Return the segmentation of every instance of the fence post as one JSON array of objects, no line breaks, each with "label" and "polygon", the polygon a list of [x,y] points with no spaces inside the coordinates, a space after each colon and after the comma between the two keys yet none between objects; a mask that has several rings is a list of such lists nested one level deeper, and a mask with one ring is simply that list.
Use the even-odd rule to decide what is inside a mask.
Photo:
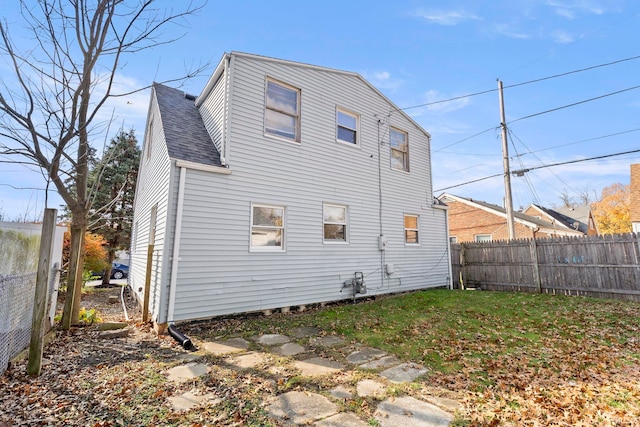
[{"label": "fence post", "polygon": [[29,358],[27,366],[27,371],[28,375],[40,376],[43,350],[44,323],[47,307],[48,283],[48,277],[51,263],[57,213],[56,209],[47,208],[44,213],[44,217],[41,237],[35,293],[33,311],[29,352]]},{"label": "fence post", "polygon": [[460,286],[462,290],[466,290],[466,284],[465,286],[466,281],[465,252],[465,247],[464,243],[460,243],[460,253],[459,257],[460,269]]},{"label": "fence post", "polygon": [[538,293],[541,293],[541,282],[539,270],[539,267],[536,238],[532,238],[530,242],[530,249],[531,257],[533,272],[534,280],[536,287]]}]

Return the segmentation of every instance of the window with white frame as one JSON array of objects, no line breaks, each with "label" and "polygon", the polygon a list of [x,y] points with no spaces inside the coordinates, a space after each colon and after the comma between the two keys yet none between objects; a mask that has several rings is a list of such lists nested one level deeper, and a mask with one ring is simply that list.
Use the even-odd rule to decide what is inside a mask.
[{"label": "window with white frame", "polygon": [[391,167],[394,169],[409,172],[408,142],[408,134],[405,132],[391,127],[389,131],[389,136],[391,155]]},{"label": "window with white frame", "polygon": [[328,204],[326,202],[323,206],[323,238],[324,242],[347,242],[347,207],[342,205]]},{"label": "window with white frame", "polygon": [[269,79],[267,79],[266,89],[265,114],[265,132],[268,134],[288,139],[296,142],[300,141],[299,133],[300,125],[300,89]]},{"label": "window with white frame", "polygon": [[285,208],[280,206],[275,206],[252,204],[251,227],[251,239],[250,244],[251,250],[269,250],[273,251],[284,250],[284,239],[285,229],[284,225],[285,215]]},{"label": "window with white frame", "polygon": [[492,240],[492,235],[490,234],[478,234],[474,236],[475,243],[476,242],[488,242]]},{"label": "window with white frame", "polygon": [[336,136],[337,140],[343,142],[355,145],[359,145],[358,138],[359,116],[342,108],[336,108]]},{"label": "window with white frame", "polygon": [[450,243],[457,243],[457,238],[456,236],[452,236],[448,239],[450,239]]},{"label": "window with white frame", "polygon": [[404,214],[404,222],[405,244],[420,244],[419,235],[419,217],[416,215]]}]

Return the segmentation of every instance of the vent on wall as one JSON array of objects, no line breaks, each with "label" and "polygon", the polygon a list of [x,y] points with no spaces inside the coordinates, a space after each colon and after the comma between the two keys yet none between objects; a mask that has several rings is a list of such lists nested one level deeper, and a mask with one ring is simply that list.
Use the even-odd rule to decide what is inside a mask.
[{"label": "vent on wall", "polygon": [[189,94],[185,93],[185,95],[184,95],[187,100],[194,101],[196,100],[196,96],[194,95]]}]

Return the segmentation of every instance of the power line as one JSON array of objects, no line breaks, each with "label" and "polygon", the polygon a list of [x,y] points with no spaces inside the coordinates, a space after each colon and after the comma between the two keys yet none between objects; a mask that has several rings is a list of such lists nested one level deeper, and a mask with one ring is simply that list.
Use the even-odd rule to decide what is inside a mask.
[{"label": "power line", "polygon": [[[543,165],[524,169],[511,171],[512,174],[518,175],[526,173],[534,170],[556,166],[581,162],[606,158],[628,154],[640,152],[640,149],[617,153],[616,153],[588,158],[556,163],[547,165]],[[504,175],[500,173],[469,181],[446,187],[440,189],[434,190],[434,193],[437,192],[466,185],[497,177]]]},{"label": "power line", "polygon": [[[537,150],[533,151],[529,151],[525,153],[519,154],[516,156],[512,156],[512,160],[515,157],[527,155],[562,147],[573,145],[585,142],[593,141],[607,138],[624,134],[640,131],[640,128],[636,128],[634,129],[628,130],[606,135],[585,139],[569,143],[558,145]],[[454,154],[465,154],[463,153],[451,153]],[[484,154],[476,154],[480,156]]]},{"label": "power line", "polygon": [[569,164],[577,163],[586,161],[595,160],[611,157],[640,152],[640,149],[634,150],[623,152],[605,155],[575,160],[556,163],[547,165],[543,165],[524,169],[511,171],[511,173],[517,175],[522,175],[532,170],[540,169],[545,168],[562,165]]},{"label": "power line", "polygon": [[[610,62],[570,71],[523,82],[504,86],[504,89],[512,88],[525,85],[539,82],[591,70],[599,68],[613,65],[629,61],[640,59],[640,55],[639,55]],[[450,98],[421,104],[397,109],[396,111],[405,111],[411,109],[430,106],[476,96],[498,91],[498,89],[490,89],[477,92],[458,96]]]},{"label": "power line", "polygon": [[494,126],[494,127],[489,128],[470,136],[458,141],[443,147],[437,150],[433,151],[432,152],[432,153],[436,153],[440,152],[445,149],[453,146],[466,141],[475,137],[483,134],[492,130],[499,128]]},{"label": "power line", "polygon": [[507,124],[509,124],[530,118],[564,109],[582,104],[614,95],[633,90],[640,88],[640,84],[632,87],[609,93],[596,97],[592,98],[555,108],[543,111],[509,121]]}]

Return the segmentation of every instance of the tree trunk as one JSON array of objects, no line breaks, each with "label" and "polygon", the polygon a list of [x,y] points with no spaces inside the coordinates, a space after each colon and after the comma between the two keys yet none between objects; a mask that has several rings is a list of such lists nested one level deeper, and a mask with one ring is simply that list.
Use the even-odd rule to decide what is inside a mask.
[{"label": "tree trunk", "polygon": [[64,330],[68,330],[71,326],[79,324],[79,317],[83,277],[84,254],[85,236],[87,229],[86,213],[72,212],[70,255],[68,274],[67,291],[61,324]]},{"label": "tree trunk", "polygon": [[102,284],[106,286],[109,285],[110,281],[111,274],[112,268],[112,263],[115,257],[115,250],[113,245],[109,242],[109,246],[107,250],[107,266],[105,270],[105,272],[102,278]]}]

